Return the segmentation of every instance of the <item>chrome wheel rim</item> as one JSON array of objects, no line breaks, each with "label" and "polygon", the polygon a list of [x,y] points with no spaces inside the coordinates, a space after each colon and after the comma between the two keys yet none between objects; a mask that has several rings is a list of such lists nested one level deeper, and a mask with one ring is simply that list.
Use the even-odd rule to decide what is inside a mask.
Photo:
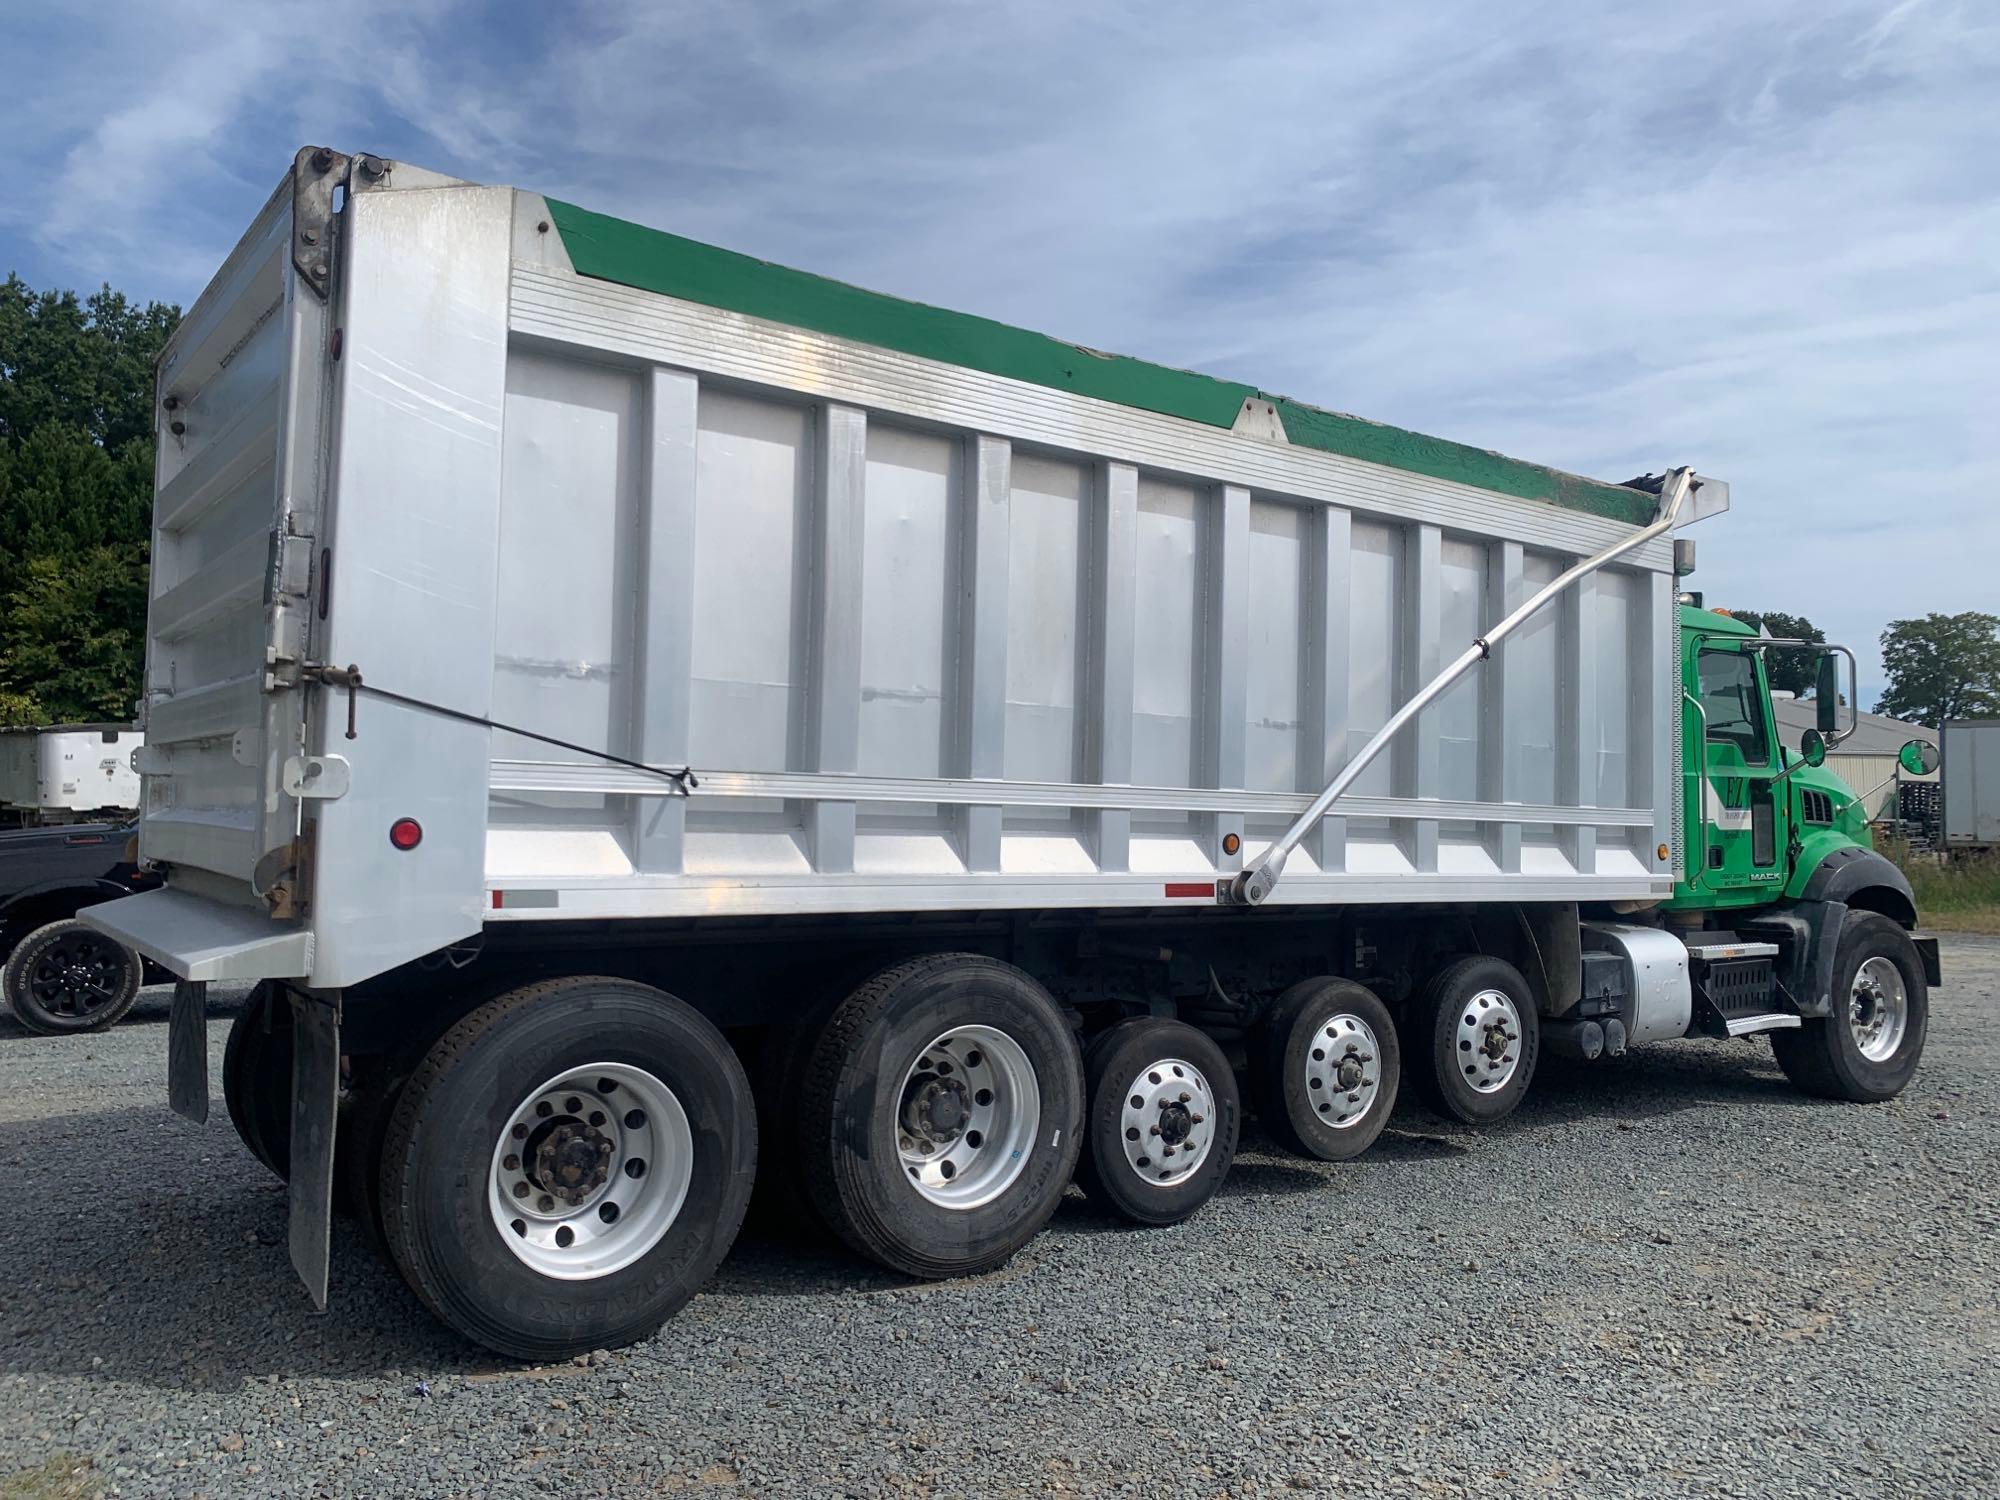
[{"label": "chrome wheel rim", "polygon": [[596,1063],[564,1071],[534,1090],[514,1111],[499,1133],[489,1174],[488,1209],[501,1238],[519,1259],[540,1274],[563,1280],[586,1280],[608,1275],[632,1264],[655,1246],[680,1215],[692,1179],[693,1137],[687,1114],[674,1092],[648,1070],[624,1063]]},{"label": "chrome wheel rim", "polygon": [[1128,1165],[1140,1180],[1154,1187],[1172,1187],[1186,1180],[1204,1164],[1214,1146],[1217,1116],[1213,1090],[1202,1071],[1182,1058],[1162,1058],[1140,1069],[1125,1085],[1120,1120],[1120,1139]]},{"label": "chrome wheel rim", "polygon": [[1334,1129],[1348,1129],[1363,1122],[1379,1095],[1382,1072],[1378,1039],[1366,1021],[1354,1014],[1340,1013],[1327,1018],[1308,1048],[1304,1066],[1306,1096],[1322,1123]]},{"label": "chrome wheel rim", "polygon": [[1522,1025],[1516,1003],[1502,990],[1485,988],[1466,999],[1460,1007],[1455,1030],[1456,1042],[1455,1062],[1468,1087],[1481,1094],[1491,1094],[1505,1087],[1517,1072],[1521,1056]]},{"label": "chrome wheel rim", "polygon": [[1024,1171],[1041,1122],[1038,1077],[1024,1049],[1007,1033],[985,1025],[965,1025],[940,1034],[918,1053],[904,1073],[893,1126],[900,1161],[913,1188],[929,1203],[963,1212],[982,1206],[1006,1191]]},{"label": "chrome wheel rim", "polygon": [[1887,1062],[1899,1050],[1908,1028],[1908,995],[1902,973],[1891,959],[1878,956],[1867,959],[1858,968],[1850,991],[1849,1026],[1858,1050],[1869,1062]]}]

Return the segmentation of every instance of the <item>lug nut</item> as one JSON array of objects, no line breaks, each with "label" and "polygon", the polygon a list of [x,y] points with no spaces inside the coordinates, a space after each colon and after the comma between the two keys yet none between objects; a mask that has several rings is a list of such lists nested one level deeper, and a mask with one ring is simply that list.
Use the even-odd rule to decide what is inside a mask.
[{"label": "lug nut", "polygon": [[552,1196],[544,1194],[538,1201],[538,1208],[544,1212],[553,1211],[555,1204]]}]

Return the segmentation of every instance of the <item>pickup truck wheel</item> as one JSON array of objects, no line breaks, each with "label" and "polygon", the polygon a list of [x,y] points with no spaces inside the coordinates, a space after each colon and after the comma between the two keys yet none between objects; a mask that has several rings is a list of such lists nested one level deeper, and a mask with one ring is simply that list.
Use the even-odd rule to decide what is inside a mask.
[{"label": "pickup truck wheel", "polygon": [[289,1177],[292,1048],[292,1009],[274,985],[266,980],[254,986],[231,1025],[226,1042],[222,1071],[223,1093],[230,1120],[243,1144],[258,1161],[284,1181]]},{"label": "pickup truck wheel", "polygon": [[1473,955],[1450,964],[1432,980],[1421,1000],[1406,1013],[1404,1040],[1420,1090],[1435,1110],[1468,1124],[1491,1124],[1511,1114],[1527,1093],[1539,1056],[1539,1020],[1533,995],[1519,971],[1502,959]]},{"label": "pickup truck wheel", "polygon": [[744,1218],[756,1165],[755,1107],[743,1068],[721,1032],[682,1001],[648,986],[607,978],[565,978],[517,990],[469,1013],[437,1042],[403,1088],[389,1121],[381,1155],[383,1229],[391,1258],[428,1309],[463,1335],[506,1356],[543,1362],[644,1339],[689,1300],[724,1257]]},{"label": "pickup truck wheel", "polygon": [[799,1108],[803,1177],[823,1218],[856,1251],[906,1275],[933,1279],[984,1271],[1001,1264],[1037,1233],[1051,1215],[1075,1172],[1085,1089],[1078,1043],[1053,998],[1027,974],[996,960],[971,954],[942,954],[901,963],[874,977],[840,1005],[818,1041]]},{"label": "pickup truck wheel", "polygon": [[1878,1102],[1899,1094],[1916,1072],[1927,1034],[1928,994],[1921,960],[1906,931],[1890,918],[1876,913],[1850,912],[1843,923],[1834,965],[1833,1015],[1806,1019],[1799,1028],[1769,1032],[1776,1061],[1794,1085],[1807,1094],[1855,1102]]},{"label": "pickup truck wheel", "polygon": [[1364,1152],[1379,1136],[1395,1106],[1401,1075],[1401,1050],[1391,1017],[1380,999],[1362,985],[1338,978],[1322,977],[1301,981],[1282,994],[1252,1039],[1250,1054],[1253,1097],[1263,1126],[1288,1151],[1322,1161],[1348,1160]]},{"label": "pickup truck wheel", "polygon": [[1203,1033],[1178,1021],[1137,1017],[1110,1028],[1093,1043],[1086,1060],[1088,1109],[1076,1180],[1087,1196],[1148,1227],[1176,1224],[1192,1216],[1216,1193],[1234,1161],[1241,1111],[1233,1071],[1218,1047]]},{"label": "pickup truck wheel", "polygon": [[75,918],[51,922],[28,933],[13,950],[0,970],[0,988],[19,1023],[27,1030],[44,1036],[106,1030],[124,1016],[136,1002],[143,966],[137,954]]}]

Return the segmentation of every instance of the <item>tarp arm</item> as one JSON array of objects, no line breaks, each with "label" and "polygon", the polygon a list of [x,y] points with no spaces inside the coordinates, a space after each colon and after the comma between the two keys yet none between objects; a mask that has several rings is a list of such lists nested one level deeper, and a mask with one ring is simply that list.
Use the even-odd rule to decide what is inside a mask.
[{"label": "tarp arm", "polygon": [[1269,899],[1291,853],[1390,742],[1436,699],[1476,665],[1489,659],[1491,650],[1528,619],[1578,581],[1673,528],[1694,483],[1694,470],[1684,467],[1670,472],[1663,487],[1660,511],[1655,521],[1569,568],[1483,634],[1392,715],[1277,841],[1252,865],[1226,885],[1218,884],[1218,900],[1253,907]]}]

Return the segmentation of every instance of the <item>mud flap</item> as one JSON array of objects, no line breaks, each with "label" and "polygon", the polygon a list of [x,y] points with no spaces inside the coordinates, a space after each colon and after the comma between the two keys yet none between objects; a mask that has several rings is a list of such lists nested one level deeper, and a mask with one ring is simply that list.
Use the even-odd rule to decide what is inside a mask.
[{"label": "mud flap", "polygon": [[209,1109],[208,1047],[206,1001],[207,982],[182,979],[176,983],[170,1010],[168,1045],[168,1097],[172,1110],[197,1124],[206,1123]]},{"label": "mud flap", "polygon": [[289,1184],[289,1242],[291,1261],[318,1309],[325,1310],[328,1298],[334,1155],[338,1100],[340,992],[321,997],[287,989],[294,1015],[291,1146]]}]

